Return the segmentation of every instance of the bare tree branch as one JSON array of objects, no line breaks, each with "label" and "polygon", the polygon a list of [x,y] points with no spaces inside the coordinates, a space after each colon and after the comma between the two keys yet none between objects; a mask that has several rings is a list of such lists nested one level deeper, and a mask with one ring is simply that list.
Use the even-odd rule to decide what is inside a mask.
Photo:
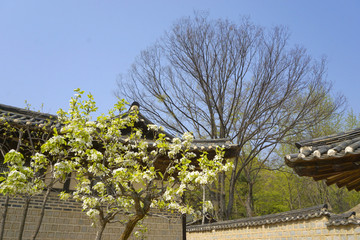
[{"label": "bare tree branch", "polygon": [[245,153],[234,160],[235,167],[231,175],[229,192],[225,194],[219,190],[217,198],[224,203],[228,203],[227,209],[221,208],[218,217],[224,219],[231,218],[236,182],[244,168],[260,154],[270,155],[280,142],[297,133],[304,133],[312,126],[328,118],[342,107],[345,101],[343,96],[332,96],[331,85],[326,79],[326,59],[315,60],[307,53],[305,48],[297,46],[289,47],[289,31],[284,27],[280,26],[268,29],[257,26],[246,19],[237,24],[224,20],[209,20],[206,16],[196,15],[194,17],[184,18],[175,23],[159,42],[141,53],[133,65],[128,76],[118,81],[117,95],[139,102],[143,111],[152,120],[165,127],[175,135],[191,130],[200,138],[230,138],[239,145]]}]

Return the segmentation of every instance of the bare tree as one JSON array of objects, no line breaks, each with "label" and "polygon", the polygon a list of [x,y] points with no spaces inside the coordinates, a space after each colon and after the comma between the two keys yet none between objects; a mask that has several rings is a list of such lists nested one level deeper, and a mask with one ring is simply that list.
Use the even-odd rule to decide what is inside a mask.
[{"label": "bare tree", "polygon": [[327,118],[344,104],[343,96],[338,96],[325,108],[318,108],[330,95],[331,85],[326,80],[326,59],[317,61],[307,54],[306,49],[298,46],[288,47],[289,32],[285,27],[276,27],[266,30],[245,19],[238,24],[225,20],[209,20],[207,16],[195,15],[195,17],[184,18],[177,21],[161,40],[141,53],[134,63],[127,77],[119,79],[116,95],[138,101],[150,119],[164,126],[175,135],[187,131],[193,131],[198,138],[230,138],[248,152],[234,159],[234,168],[230,177],[230,186],[225,193],[225,174],[220,174],[218,188],[213,200],[219,211],[217,218],[230,219],[234,202],[235,184],[245,166],[261,153],[264,160],[271,155],[277,144],[290,135],[302,131],[310,126]]}]

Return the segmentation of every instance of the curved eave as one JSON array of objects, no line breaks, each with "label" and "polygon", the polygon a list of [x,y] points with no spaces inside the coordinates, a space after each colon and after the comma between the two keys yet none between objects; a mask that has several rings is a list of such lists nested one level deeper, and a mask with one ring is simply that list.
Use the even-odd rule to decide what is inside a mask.
[{"label": "curved eave", "polygon": [[348,139],[354,139],[359,137],[360,135],[360,128],[356,128],[356,129],[351,130],[326,136],[321,137],[302,141],[301,141],[294,144],[299,148],[306,146],[316,146],[327,145],[344,141]]},{"label": "curved eave", "polygon": [[349,153],[342,152],[332,156],[330,156],[326,154],[319,156],[321,157],[313,156],[313,155],[305,157],[301,157],[301,154],[293,154],[285,156],[285,162],[289,167],[304,166],[320,165],[339,164],[346,162],[349,162],[354,163],[359,162],[360,164],[360,149],[357,149],[357,150],[351,153],[347,152]]},{"label": "curved eave", "polygon": [[0,125],[4,125],[5,122],[12,126],[20,128],[38,129],[45,130],[56,127],[61,127],[57,120],[57,116],[55,115],[33,111],[16,107],[0,104]]},{"label": "curved eave", "polygon": [[339,187],[345,187],[349,190],[353,190],[360,191],[360,151],[358,150],[351,153],[340,153],[333,156],[328,156],[324,155],[320,157],[293,158],[291,158],[288,156],[284,158],[287,165],[293,168],[296,173],[300,176],[305,176],[312,177],[315,181],[321,180],[325,180],[326,184],[329,185],[335,184]]}]

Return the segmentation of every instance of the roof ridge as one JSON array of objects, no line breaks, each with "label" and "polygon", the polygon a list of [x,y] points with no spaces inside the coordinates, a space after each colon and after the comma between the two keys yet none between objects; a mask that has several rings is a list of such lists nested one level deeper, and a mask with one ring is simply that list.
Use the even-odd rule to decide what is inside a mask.
[{"label": "roof ridge", "polygon": [[306,146],[310,146],[329,145],[335,143],[341,142],[348,139],[354,139],[360,137],[360,128],[355,128],[357,129],[354,129],[338,133],[325,136],[296,142],[295,144],[298,148]]},{"label": "roof ridge", "polygon": [[328,223],[325,224],[328,226],[335,226],[352,224],[356,225],[360,225],[360,219],[358,218],[356,218],[356,212],[352,211],[348,212],[347,212],[340,214],[332,214],[330,215]]},{"label": "roof ridge", "polygon": [[54,117],[57,118],[57,115],[52,114],[48,113],[44,113],[27,109],[13,106],[2,104],[0,104],[0,111],[3,110],[7,111],[8,112],[12,112],[24,115],[38,116],[40,117],[47,118],[51,117],[50,118]]},{"label": "roof ridge", "polygon": [[231,139],[229,138],[220,138],[212,139],[214,138],[210,139],[209,138],[205,139],[196,139],[195,137],[194,141],[201,143],[202,142],[210,142],[208,143],[215,142],[220,142],[218,141],[222,142],[225,141],[229,141],[230,143]]},{"label": "roof ridge", "polygon": [[59,126],[58,117],[55,115],[47,113],[43,113],[30,110],[22,108],[11,106],[3,104],[0,104],[0,121],[10,122],[15,125],[21,126],[22,127],[26,126],[32,128],[38,128],[47,127],[45,128],[57,127]]},{"label": "roof ridge", "polygon": [[187,227],[187,231],[208,231],[214,229],[221,229],[237,227],[252,226],[258,225],[271,224],[279,222],[283,222],[292,221],[317,217],[324,216],[322,215],[330,216],[330,212],[328,210],[328,204],[322,204],[316,206],[284,212],[273,214],[266,215],[247,218],[244,218],[213,223],[208,224],[204,225],[195,225]]}]

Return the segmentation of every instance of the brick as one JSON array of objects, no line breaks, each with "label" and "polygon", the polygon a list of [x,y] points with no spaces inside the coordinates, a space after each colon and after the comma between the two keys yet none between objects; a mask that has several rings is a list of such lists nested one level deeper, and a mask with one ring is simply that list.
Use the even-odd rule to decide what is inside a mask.
[{"label": "brick", "polygon": [[225,230],[197,232],[187,234],[187,240],[201,240],[224,239],[269,239],[274,240],[278,239],[280,240],[284,239],[288,240],[303,239],[310,240],[314,239],[325,240],[345,239],[350,240],[360,239],[360,226],[340,226],[328,228],[325,226],[326,218],[315,218],[304,221],[297,221],[289,223],[273,224],[264,226],[236,228]]},{"label": "brick", "polygon": [[[90,226],[90,222],[87,216],[81,210],[81,205],[73,201],[61,202],[57,200],[56,194],[52,194],[49,198],[42,225],[39,233],[37,239],[42,240],[51,240],[55,239],[70,240],[94,239],[96,230]],[[180,217],[174,218],[173,215],[166,213],[169,219],[156,217],[158,218],[149,217],[145,222],[149,229],[145,236],[149,239],[159,239],[182,240],[181,221]],[[21,217],[23,201],[21,198],[10,199],[11,206],[9,209],[6,223],[4,240],[9,240],[16,239]],[[24,239],[30,239],[36,226],[39,217],[42,198],[41,196],[35,196],[30,206],[25,227]],[[116,239],[120,236],[123,226],[118,224],[109,224],[104,233],[104,240],[109,240]],[[124,217],[119,215],[116,219],[124,219]],[[0,202],[4,202],[4,198],[0,196]],[[163,213],[159,211],[155,211],[159,214]],[[67,209],[69,211],[62,211]]]}]

